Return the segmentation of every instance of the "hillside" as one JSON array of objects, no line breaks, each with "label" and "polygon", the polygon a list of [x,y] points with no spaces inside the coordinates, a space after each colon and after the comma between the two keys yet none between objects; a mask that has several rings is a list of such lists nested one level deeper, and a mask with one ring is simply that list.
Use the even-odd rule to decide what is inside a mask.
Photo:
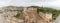
[{"label": "hillside", "polygon": [[[2,10],[0,10],[0,15],[4,16],[2,17],[6,19],[2,19],[5,20],[7,22],[12,23],[13,20],[13,23],[15,22],[19,22],[20,23],[20,22],[24,23],[25,20],[27,23],[31,23],[30,21],[34,22],[33,23],[36,22],[34,23],[38,22],[39,23],[39,21],[42,23],[41,21],[43,21],[45,23],[47,21],[49,23],[53,22],[51,21],[54,20],[55,20],[58,15],[60,14],[60,10],[52,9],[53,8],[43,7],[35,6],[23,7],[11,6],[5,6],[7,7],[2,7]],[[53,16],[53,19],[52,18]],[[48,19],[47,20],[47,18],[48,18]],[[45,20],[42,20],[43,19]],[[27,22],[27,20],[28,20],[28,21]]]}]

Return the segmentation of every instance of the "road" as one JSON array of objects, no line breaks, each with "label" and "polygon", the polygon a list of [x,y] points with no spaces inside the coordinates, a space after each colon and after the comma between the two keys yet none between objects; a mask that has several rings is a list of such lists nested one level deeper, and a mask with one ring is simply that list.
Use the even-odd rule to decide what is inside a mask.
[{"label": "road", "polygon": [[4,16],[4,15],[0,13],[0,23],[7,23],[7,21]]},{"label": "road", "polygon": [[54,23],[60,23],[60,14],[55,21]]}]

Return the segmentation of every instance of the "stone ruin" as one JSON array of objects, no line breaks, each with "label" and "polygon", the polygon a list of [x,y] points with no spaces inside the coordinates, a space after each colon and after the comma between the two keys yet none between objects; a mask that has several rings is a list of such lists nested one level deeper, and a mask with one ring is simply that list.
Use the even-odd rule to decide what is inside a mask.
[{"label": "stone ruin", "polygon": [[37,8],[25,8],[23,12],[21,13],[24,15],[21,15],[25,18],[24,19],[25,22],[23,23],[52,23],[52,14],[50,13],[43,13],[41,12],[37,13]]},{"label": "stone ruin", "polygon": [[52,14],[50,13],[43,13],[41,12],[37,13],[37,8],[24,8],[24,9],[21,14],[23,15],[19,18],[21,19],[17,19],[13,17],[14,18],[11,17],[9,21],[9,23],[52,23]]}]

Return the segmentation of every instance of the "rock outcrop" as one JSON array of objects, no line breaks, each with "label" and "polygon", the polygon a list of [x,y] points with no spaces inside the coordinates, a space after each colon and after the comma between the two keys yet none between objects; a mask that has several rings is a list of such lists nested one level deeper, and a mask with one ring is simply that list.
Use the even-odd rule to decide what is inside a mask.
[{"label": "rock outcrop", "polygon": [[27,9],[26,7],[22,13],[24,15],[22,15],[24,19],[25,22],[23,23],[52,23],[52,14],[44,13],[40,12],[42,13],[37,13],[37,8],[29,8]]},{"label": "rock outcrop", "polygon": [[[15,11],[11,12],[11,11],[5,12],[3,13],[4,17],[8,23],[52,23],[52,14],[51,13],[42,13],[42,12],[39,12],[39,13],[37,12],[37,8],[33,8],[33,7],[32,8],[24,8],[21,14],[22,14],[19,19],[16,18],[12,16],[15,16],[17,14],[17,11],[16,12]],[[11,9],[11,10],[16,10],[16,8],[12,9],[12,8],[9,8],[9,9]],[[8,8],[7,8],[8,9]],[[6,10],[6,9],[5,9]],[[8,17],[7,17],[8,16]]]}]

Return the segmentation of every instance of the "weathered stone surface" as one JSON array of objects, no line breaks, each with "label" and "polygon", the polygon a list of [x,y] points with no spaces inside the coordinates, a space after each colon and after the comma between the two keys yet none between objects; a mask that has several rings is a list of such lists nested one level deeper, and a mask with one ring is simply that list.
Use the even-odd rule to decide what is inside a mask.
[{"label": "weathered stone surface", "polygon": [[[9,17],[4,17],[8,23],[52,23],[52,14],[50,13],[43,13],[41,12],[37,13],[37,8],[27,8],[29,9],[25,8],[24,9],[21,14],[23,15],[19,17],[21,18],[19,19],[18,19],[14,17],[12,17],[18,13],[16,12],[4,12],[3,14],[4,16],[8,16]],[[2,16],[2,18],[3,18],[3,17]]]},{"label": "weathered stone surface", "polygon": [[25,8],[24,12],[23,10],[23,15],[25,19],[25,22],[28,23],[52,23],[52,14],[44,13],[37,13],[37,8],[27,8],[29,9]]}]

